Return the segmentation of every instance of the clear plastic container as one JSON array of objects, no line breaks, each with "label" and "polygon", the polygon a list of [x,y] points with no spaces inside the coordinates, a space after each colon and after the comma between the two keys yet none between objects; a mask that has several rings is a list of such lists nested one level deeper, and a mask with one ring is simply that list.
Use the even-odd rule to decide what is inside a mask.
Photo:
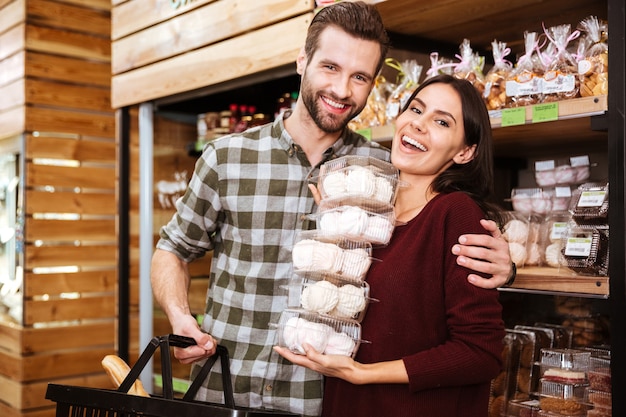
[{"label": "clear plastic container", "polygon": [[322,201],[319,208],[319,212],[312,216],[316,219],[317,229],[320,233],[342,236],[349,240],[370,242],[371,244],[384,245],[389,242],[395,226],[395,215],[392,207],[379,211],[375,211],[368,210],[368,207],[350,206],[343,205],[338,206],[331,202]]},{"label": "clear plastic container", "polygon": [[585,399],[585,390],[588,385],[582,384],[568,384],[550,381],[542,379],[540,382],[539,398],[541,410],[562,415],[584,415],[589,407]]},{"label": "clear plastic container", "polygon": [[302,280],[296,278],[296,282],[292,289],[298,292],[298,307],[317,313],[329,315],[333,317],[354,319],[359,322],[363,319],[368,305],[371,300],[369,296],[369,284],[366,282],[359,282],[347,281],[338,276],[330,275],[305,274]]},{"label": "clear plastic container", "polygon": [[353,241],[337,235],[312,231],[305,231],[298,234],[292,252],[293,267],[295,272],[327,273],[336,275],[346,280],[363,281],[372,261],[371,255],[372,249],[371,243],[364,241]]},{"label": "clear plastic container", "polygon": [[574,371],[581,371],[585,372],[589,370],[590,364],[591,352],[575,349],[547,349],[545,348],[541,350],[541,364],[551,368],[557,368]]},{"label": "clear plastic container", "polygon": [[612,392],[612,386],[610,362],[610,358],[606,357],[598,357],[592,356],[590,359],[590,368],[588,372],[588,376],[590,388],[595,390],[608,392]]},{"label": "clear plastic container", "polygon": [[361,328],[359,323],[354,320],[335,318],[297,309],[285,309],[282,314],[277,325],[278,331],[278,345],[289,348],[293,352],[299,354],[305,354],[304,344],[308,344],[317,351],[326,354],[340,355],[354,357],[361,343]]}]

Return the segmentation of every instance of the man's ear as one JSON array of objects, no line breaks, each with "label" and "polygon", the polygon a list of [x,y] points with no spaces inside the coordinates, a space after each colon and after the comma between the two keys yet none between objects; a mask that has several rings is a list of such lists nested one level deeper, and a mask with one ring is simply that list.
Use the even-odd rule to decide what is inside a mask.
[{"label": "man's ear", "polygon": [[471,147],[466,147],[458,153],[453,157],[453,161],[457,164],[464,164],[469,162],[473,160],[475,155],[476,145],[472,145]]},{"label": "man's ear", "polygon": [[305,69],[307,64],[307,59],[304,47],[302,47],[297,57],[296,62],[296,70],[299,75],[303,75]]}]

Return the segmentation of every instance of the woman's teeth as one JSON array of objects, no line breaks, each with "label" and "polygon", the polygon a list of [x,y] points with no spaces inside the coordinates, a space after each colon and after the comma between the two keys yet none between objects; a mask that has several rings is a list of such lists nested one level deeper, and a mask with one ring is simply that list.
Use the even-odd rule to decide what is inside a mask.
[{"label": "woman's teeth", "polygon": [[405,135],[402,138],[403,143],[410,145],[416,148],[425,152],[427,151],[427,148],[423,145],[417,141]]}]

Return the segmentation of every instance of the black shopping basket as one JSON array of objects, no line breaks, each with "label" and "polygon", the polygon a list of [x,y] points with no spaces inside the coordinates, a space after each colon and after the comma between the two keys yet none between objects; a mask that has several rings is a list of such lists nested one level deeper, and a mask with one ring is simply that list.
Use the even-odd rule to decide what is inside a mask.
[{"label": "black shopping basket", "polygon": [[[174,398],[169,347],[186,347],[197,344],[194,339],[172,334],[153,338],[138,360],[117,390],[111,390],[54,384],[48,384],[45,398],[56,402],[56,417],[132,417],[136,416],[151,417],[255,417],[293,417],[298,415],[284,412],[235,407],[230,372],[228,351],[224,346],[218,346],[216,354],[209,358],[189,387],[182,399]],[[132,395],[127,393],[159,346],[161,350],[161,360],[163,379],[163,395],[146,397]],[[225,400],[225,404],[208,403],[194,400],[195,395],[218,358],[222,361],[222,380]]]}]

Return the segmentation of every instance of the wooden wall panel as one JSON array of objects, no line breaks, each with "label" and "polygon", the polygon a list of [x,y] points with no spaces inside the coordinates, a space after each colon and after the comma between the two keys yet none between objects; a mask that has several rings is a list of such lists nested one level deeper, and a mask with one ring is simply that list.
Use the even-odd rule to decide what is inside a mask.
[{"label": "wooden wall panel", "polygon": [[23,132],[25,125],[25,114],[24,108],[20,106],[0,113],[0,139],[3,139],[21,134]]},{"label": "wooden wall panel", "polygon": [[113,137],[115,133],[115,118],[113,113],[79,112],[53,108],[48,108],[28,107],[26,110],[26,129],[31,132],[64,132],[101,137]]},{"label": "wooden wall panel", "polygon": [[110,96],[110,90],[105,87],[84,86],[74,84],[49,81],[44,81],[36,79],[27,79],[25,85],[25,98],[31,105],[56,106],[60,106],[67,109],[101,111],[111,111]]},{"label": "wooden wall panel", "polygon": [[3,33],[0,33],[0,60],[3,60],[24,49],[25,41],[25,24],[19,24],[9,29]]},{"label": "wooden wall panel", "polygon": [[[105,296],[95,296],[73,299],[27,300],[24,301],[24,325],[27,326],[42,323],[79,320],[100,319],[116,317],[117,307],[115,294],[110,294]],[[62,334],[61,330],[58,334]]]},{"label": "wooden wall panel", "polygon": [[2,2],[0,2],[0,34],[6,31],[17,24],[25,21],[26,17],[25,4],[25,0],[15,0],[7,2],[3,8]]},{"label": "wooden wall panel", "polygon": [[216,0],[199,0],[188,2],[182,7],[175,8],[171,5],[180,4],[180,1],[142,0],[131,0],[124,3],[116,0],[111,0],[114,6],[111,12],[112,29],[111,34],[111,38],[115,40],[154,25],[178,15],[195,9],[215,1]]},{"label": "wooden wall panel", "polygon": [[35,213],[73,213],[81,215],[108,215],[113,216],[117,214],[117,201],[112,193],[67,192],[59,191],[52,192],[36,190],[27,190],[25,199],[30,202],[26,208],[26,214],[31,215]]},{"label": "wooden wall panel", "polygon": [[117,265],[117,245],[66,246],[42,246],[40,247],[27,245],[24,250],[25,261],[29,269],[38,268],[63,267],[68,266],[76,267],[105,268],[115,268]]},{"label": "wooden wall panel", "polygon": [[102,140],[92,139],[77,135],[69,134],[55,134],[43,132],[39,132],[36,136],[29,134],[26,135],[26,158],[46,158],[72,160],[84,162],[100,162],[113,164],[116,158],[117,149],[116,144],[113,140]]},{"label": "wooden wall panel", "polygon": [[95,36],[90,34],[67,31],[60,29],[36,26],[28,24],[26,28],[26,48],[30,50],[68,56],[77,58],[88,59],[104,62],[110,62],[110,41],[107,37]]},{"label": "wooden wall panel", "polygon": [[115,241],[117,233],[116,226],[116,221],[114,218],[104,219],[56,220],[27,218],[25,222],[25,238],[29,241],[37,240],[58,241],[64,241],[79,240],[83,242],[98,241]]},{"label": "wooden wall panel", "polygon": [[191,13],[186,13],[116,41],[112,46],[112,73],[117,74],[208,45],[308,12],[313,9],[313,0],[304,1],[278,0],[259,2],[255,0],[243,0],[235,2],[222,0],[197,8]]},{"label": "wooden wall panel", "polygon": [[[200,49],[128,72],[113,77],[112,92],[112,106],[117,108],[200,88],[293,63],[303,43],[312,13],[304,15]],[[280,42],[271,41],[280,38]],[[291,34],[286,38],[285,33]]]},{"label": "wooden wall panel", "polygon": [[111,82],[111,68],[109,62],[100,62],[81,59],[80,57],[67,57],[29,51],[26,55],[25,62],[26,75],[30,77],[35,77],[70,82],[83,85],[92,85],[110,88]]},{"label": "wooden wall panel", "polygon": [[54,27],[97,35],[107,38],[109,37],[111,28],[110,13],[108,10],[100,10],[67,4],[67,3],[49,0],[27,0],[27,19],[31,24]]},{"label": "wooden wall panel", "polygon": [[23,79],[18,79],[18,80],[0,87],[0,97],[2,97],[2,100],[0,100],[0,112],[8,110],[25,104],[25,83]]},{"label": "wooden wall panel", "polygon": [[74,187],[98,189],[115,189],[115,169],[106,167],[70,167],[30,164],[26,168],[26,182],[27,186],[32,187],[55,186],[53,187]]},{"label": "wooden wall panel", "polygon": [[25,73],[25,68],[24,64],[25,60],[25,52],[19,52],[3,60],[0,60],[0,86],[2,86],[23,78]]},{"label": "wooden wall panel", "polygon": [[[110,270],[82,271],[71,273],[45,273],[37,274],[29,272],[25,273],[24,295],[28,298],[48,294],[75,293],[97,293],[112,292],[117,290],[117,279],[116,270],[112,269]],[[24,340],[25,345],[28,342]]]}]

